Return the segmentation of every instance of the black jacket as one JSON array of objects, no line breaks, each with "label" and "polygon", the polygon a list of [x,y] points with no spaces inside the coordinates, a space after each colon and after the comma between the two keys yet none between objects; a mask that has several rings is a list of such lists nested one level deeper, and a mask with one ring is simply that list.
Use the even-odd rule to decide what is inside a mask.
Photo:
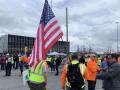
[{"label": "black jacket", "polygon": [[103,81],[103,88],[106,90],[120,90],[120,64],[114,61],[113,61],[109,63],[108,70],[107,72],[103,72],[98,74],[96,78],[98,79],[102,79]]}]

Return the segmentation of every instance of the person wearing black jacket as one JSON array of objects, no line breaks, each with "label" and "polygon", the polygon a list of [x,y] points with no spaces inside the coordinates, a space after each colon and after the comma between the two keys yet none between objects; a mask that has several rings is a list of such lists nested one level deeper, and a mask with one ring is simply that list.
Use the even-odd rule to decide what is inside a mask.
[{"label": "person wearing black jacket", "polygon": [[14,59],[15,69],[18,69],[19,63],[19,58],[17,54],[14,56]]},{"label": "person wearing black jacket", "polygon": [[61,62],[61,57],[59,56],[58,55],[55,61],[55,65],[56,73],[55,75],[59,75],[59,66]]},{"label": "person wearing black jacket", "polygon": [[120,90],[120,65],[117,61],[117,58],[113,58],[112,60],[108,62],[108,70],[105,72],[99,73],[96,78],[99,79],[103,80],[103,86],[104,90]]}]

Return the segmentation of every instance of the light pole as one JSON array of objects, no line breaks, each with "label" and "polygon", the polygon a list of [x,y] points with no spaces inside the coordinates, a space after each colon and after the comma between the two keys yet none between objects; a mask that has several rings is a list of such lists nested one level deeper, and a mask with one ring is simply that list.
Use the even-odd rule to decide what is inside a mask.
[{"label": "light pole", "polygon": [[117,55],[119,51],[118,42],[118,28],[119,22],[116,22],[117,28]]}]

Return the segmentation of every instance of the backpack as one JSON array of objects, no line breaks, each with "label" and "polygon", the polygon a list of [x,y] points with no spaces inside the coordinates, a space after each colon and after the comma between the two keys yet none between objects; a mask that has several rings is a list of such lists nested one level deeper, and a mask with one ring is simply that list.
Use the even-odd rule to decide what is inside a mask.
[{"label": "backpack", "polygon": [[83,88],[84,84],[84,80],[82,75],[80,71],[80,67],[78,66],[81,64],[77,63],[79,64],[69,64],[67,68],[67,77],[69,84],[70,82],[71,89],[77,90],[81,90],[79,89]]}]

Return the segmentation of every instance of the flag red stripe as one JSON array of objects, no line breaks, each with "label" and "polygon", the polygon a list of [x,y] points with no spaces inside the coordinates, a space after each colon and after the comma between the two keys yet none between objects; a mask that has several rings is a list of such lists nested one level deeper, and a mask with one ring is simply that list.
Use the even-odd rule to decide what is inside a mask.
[{"label": "flag red stripe", "polygon": [[56,20],[54,21],[45,29],[45,33],[43,34],[46,34],[50,29],[52,27],[59,22]]},{"label": "flag red stripe", "polygon": [[54,28],[56,29],[52,31],[54,32],[51,32],[45,40],[44,42],[46,43],[54,34],[60,30],[60,26],[56,27],[58,28]]},{"label": "flag red stripe", "polygon": [[62,32],[50,43],[46,49],[46,54],[54,44],[63,36],[63,33]]},{"label": "flag red stripe", "polygon": [[45,36],[44,27],[44,23],[41,23],[42,27],[42,59],[45,60],[46,58],[45,48],[44,45],[45,45],[44,40],[44,34]]}]

